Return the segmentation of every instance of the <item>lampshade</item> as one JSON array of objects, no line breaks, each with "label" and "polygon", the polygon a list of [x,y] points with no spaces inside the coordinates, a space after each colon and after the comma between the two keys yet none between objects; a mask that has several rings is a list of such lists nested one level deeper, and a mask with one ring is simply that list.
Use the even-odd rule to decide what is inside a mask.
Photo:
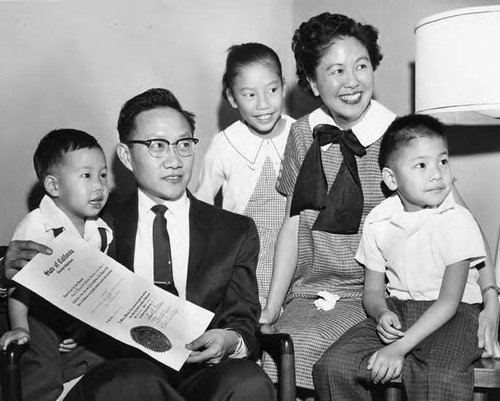
[{"label": "lampshade", "polygon": [[448,124],[472,124],[476,125],[491,124],[500,125],[500,6],[484,6],[459,9],[434,15],[421,20],[415,28],[416,40],[416,64],[415,68],[416,82],[416,112],[431,114]]}]

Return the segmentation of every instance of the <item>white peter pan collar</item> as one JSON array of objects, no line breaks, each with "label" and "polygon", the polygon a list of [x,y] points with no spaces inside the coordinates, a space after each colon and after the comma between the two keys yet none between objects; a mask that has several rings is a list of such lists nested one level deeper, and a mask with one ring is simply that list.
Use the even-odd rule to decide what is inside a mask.
[{"label": "white peter pan collar", "polygon": [[[395,119],[396,115],[384,106],[375,100],[371,100],[369,108],[363,118],[357,123],[351,129],[363,146],[367,147],[377,141],[385,132],[390,123]],[[325,106],[324,106],[313,111],[309,117],[309,122],[311,129],[320,124],[328,124],[338,126],[330,114]]]},{"label": "white peter pan collar", "polygon": [[285,127],[279,135],[274,137],[271,139],[266,139],[264,136],[260,137],[251,132],[247,126],[242,122],[238,121],[222,131],[227,140],[232,147],[247,160],[250,164],[254,164],[257,160],[260,151],[265,142],[271,142],[276,152],[276,156],[281,159],[281,155],[283,154],[286,145],[287,137],[286,133],[289,131],[292,120],[290,117],[283,115],[282,117],[286,123]]}]

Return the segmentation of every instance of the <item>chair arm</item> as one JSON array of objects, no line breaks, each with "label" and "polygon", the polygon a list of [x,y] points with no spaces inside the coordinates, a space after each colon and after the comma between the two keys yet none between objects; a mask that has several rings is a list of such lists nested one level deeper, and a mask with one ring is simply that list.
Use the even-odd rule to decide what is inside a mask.
[{"label": "chair arm", "polygon": [[21,392],[20,373],[19,362],[20,356],[25,347],[13,342],[8,345],[6,350],[2,350],[1,360],[4,379],[2,386],[2,395],[4,401],[21,401]]},{"label": "chair arm", "polygon": [[273,358],[277,357],[281,355],[293,355],[294,351],[293,342],[291,336],[287,333],[282,333],[264,334],[259,331],[258,338],[262,345],[264,351],[268,352]]},{"label": "chair arm", "polygon": [[264,351],[271,355],[277,365],[278,373],[278,401],[296,401],[295,367],[293,342],[291,336],[287,333],[264,334],[259,332],[257,336],[261,343]]}]

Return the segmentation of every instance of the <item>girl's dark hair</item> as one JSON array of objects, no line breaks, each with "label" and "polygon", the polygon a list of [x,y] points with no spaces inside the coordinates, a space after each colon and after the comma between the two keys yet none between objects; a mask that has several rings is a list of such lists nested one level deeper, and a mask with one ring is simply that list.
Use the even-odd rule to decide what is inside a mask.
[{"label": "girl's dark hair", "polygon": [[281,81],[283,83],[282,70],[282,66],[279,58],[275,51],[266,45],[259,43],[242,43],[244,44],[234,45],[229,48],[226,61],[226,69],[222,81],[223,91],[222,89],[223,96],[227,99],[226,91],[232,89],[235,80],[241,69],[247,65],[255,63],[260,63],[272,66],[275,70]]},{"label": "girl's dark hair", "polygon": [[379,154],[379,165],[381,170],[389,164],[393,155],[400,149],[407,147],[413,139],[422,137],[435,138],[442,138],[447,144],[447,139],[445,133],[445,126],[438,120],[431,116],[423,114],[412,114],[396,118],[387,129],[382,139]]},{"label": "girl's dark hair", "polygon": [[378,31],[371,25],[362,24],[344,15],[325,12],[312,18],[307,21],[302,23],[299,28],[295,31],[292,41],[292,48],[296,62],[296,71],[299,86],[306,92],[313,95],[307,78],[315,79],[315,70],[319,64],[321,59],[327,50],[336,39],[348,37],[352,37],[356,39],[367,49],[373,69],[376,70],[383,57],[378,44]]},{"label": "girl's dark hair", "polygon": [[92,148],[102,149],[95,137],[83,131],[75,129],[57,129],[50,132],[43,137],[39,143],[33,157],[33,161],[36,174],[39,181],[43,181],[51,168],[61,162],[62,159],[67,153],[81,149],[94,149]]}]

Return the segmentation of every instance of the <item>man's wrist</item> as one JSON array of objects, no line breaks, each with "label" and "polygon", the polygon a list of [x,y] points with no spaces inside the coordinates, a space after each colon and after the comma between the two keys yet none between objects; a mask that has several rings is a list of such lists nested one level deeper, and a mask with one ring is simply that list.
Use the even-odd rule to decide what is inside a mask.
[{"label": "man's wrist", "polygon": [[235,344],[234,348],[231,349],[227,356],[229,358],[241,358],[246,356],[247,354],[247,349],[243,339],[239,333],[235,330],[230,328],[227,328],[223,330],[234,333],[237,337],[237,340]]}]

